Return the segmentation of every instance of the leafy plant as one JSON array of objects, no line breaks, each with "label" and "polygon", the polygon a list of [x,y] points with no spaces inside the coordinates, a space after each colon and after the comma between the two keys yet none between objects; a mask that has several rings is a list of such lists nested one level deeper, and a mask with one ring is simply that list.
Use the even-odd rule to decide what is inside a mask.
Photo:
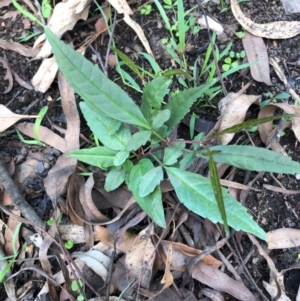
[{"label": "leafy plant", "polygon": [[279,99],[280,100],[286,99],[290,97],[290,94],[285,92],[280,93],[276,95],[274,95],[270,92],[268,92],[263,94],[266,99],[260,103],[260,108],[262,108],[271,103],[277,103]]},{"label": "leafy plant", "polygon": [[81,293],[83,286],[83,282],[79,279],[75,280],[73,280],[71,284],[71,288],[73,292],[77,292],[78,294],[77,299],[75,300],[80,301],[81,301],[85,300],[85,298],[83,294]]},{"label": "leafy plant", "polygon": [[243,58],[245,58],[245,52],[244,50],[238,53],[238,52],[231,51],[229,52],[229,56],[224,59],[224,63],[222,66],[223,71],[228,71],[229,69],[237,67],[240,63]]},{"label": "leafy plant", "polygon": [[[80,107],[89,126],[102,144],[101,146],[74,151],[68,155],[74,157],[88,164],[97,166],[108,171],[105,186],[108,191],[116,188],[125,181],[140,207],[160,226],[164,228],[165,222],[160,183],[165,176],[170,180],[180,201],[190,210],[203,217],[209,218],[214,223],[223,223],[238,230],[250,232],[261,238],[266,240],[266,234],[253,220],[244,207],[228,194],[226,190],[220,186],[217,175],[209,179],[186,170],[187,166],[199,156],[209,158],[211,171],[213,171],[213,162],[222,162],[244,169],[283,172],[294,174],[300,171],[300,165],[289,158],[277,154],[269,150],[248,146],[219,146],[209,147],[209,142],[202,137],[200,142],[196,140],[197,146],[193,149],[188,148],[185,140],[171,139],[170,135],[174,128],[189,111],[191,106],[209,88],[218,81],[214,78],[210,83],[197,87],[190,88],[176,93],[167,104],[163,103],[164,96],[169,93],[170,78],[162,76],[156,78],[147,84],[143,92],[142,103],[140,109],[121,88],[107,78],[99,69],[70,47],[59,40],[46,26],[45,32],[57,60],[58,65],[75,91],[85,101],[80,103]],[[199,148],[201,144],[208,145],[205,149]],[[133,132],[129,129],[136,128]]]},{"label": "leafy plant", "polygon": [[140,13],[143,15],[148,15],[152,12],[152,8],[153,9],[151,4],[149,4],[145,6],[140,10]]}]

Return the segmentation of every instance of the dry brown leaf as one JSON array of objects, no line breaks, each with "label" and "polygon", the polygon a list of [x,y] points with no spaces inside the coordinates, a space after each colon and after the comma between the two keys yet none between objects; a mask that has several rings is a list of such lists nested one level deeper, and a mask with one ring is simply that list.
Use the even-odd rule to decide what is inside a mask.
[{"label": "dry brown leaf", "polygon": [[57,74],[58,68],[57,64],[55,62],[55,57],[50,57],[52,58],[44,59],[38,70],[31,80],[32,85],[34,86],[35,90],[44,93],[46,92],[52,83]]},{"label": "dry brown leaf", "polygon": [[[12,21],[15,21],[17,16],[21,14],[20,13],[19,11],[9,11],[5,13],[2,17],[3,19],[7,19],[12,18]],[[0,5],[1,7],[1,3]]]},{"label": "dry brown leaf", "polygon": [[0,8],[8,6],[11,4],[11,0],[1,0],[0,3]]},{"label": "dry brown leaf", "polygon": [[291,248],[300,246],[300,230],[296,229],[288,228],[282,228],[267,232],[267,237],[268,249],[280,249]]},{"label": "dry brown leaf", "polygon": [[206,264],[200,261],[196,266],[192,274],[192,277],[200,282],[209,286],[216,290],[226,292],[234,297],[239,300],[246,301],[255,301],[256,299],[254,296],[243,283],[238,281],[234,280],[220,270]]},{"label": "dry brown leaf", "polygon": [[[202,15],[202,17],[197,20],[197,22],[201,27],[202,28],[207,28],[207,24],[208,24],[209,29],[210,29],[216,32],[217,35],[222,34],[224,31],[224,29],[222,25],[218,22],[211,18],[212,17]],[[207,23],[206,22],[207,20]]]},{"label": "dry brown leaf", "polygon": [[[17,238],[13,247],[13,235],[16,229],[20,223],[19,221],[10,216],[7,222],[7,227],[5,231],[4,239],[5,239],[4,249],[7,255],[14,255],[14,249],[17,250],[18,250],[20,245],[19,240]],[[21,214],[19,210],[15,207],[10,211],[14,214],[18,216],[21,216]]]},{"label": "dry brown leaf", "polygon": [[214,290],[207,288],[201,290],[201,294],[202,294],[207,297],[211,299],[213,301],[225,301],[224,297],[218,292]]},{"label": "dry brown leaf", "polygon": [[284,189],[280,187],[267,184],[263,184],[263,187],[268,190],[275,192],[283,193],[284,194],[291,195],[300,194],[300,190],[290,190]]},{"label": "dry brown leaf", "polygon": [[[177,270],[184,271],[186,266],[187,261],[200,254],[202,251],[198,249],[195,249],[180,243],[176,243],[172,242],[172,255],[171,270]],[[114,243],[116,236],[110,232],[107,228],[101,226],[95,225],[94,230],[95,240],[100,241],[112,248],[114,247]],[[116,241],[116,249],[126,254],[136,237],[136,235],[127,232],[117,237],[119,238]],[[219,268],[222,264],[221,262],[210,255],[203,257],[203,262],[214,267]],[[161,243],[165,254],[168,254],[168,249],[171,242],[163,240]],[[159,258],[157,255],[155,263],[155,268],[160,270],[161,263]]]},{"label": "dry brown leaf", "polygon": [[[107,27],[107,23],[102,16],[101,18],[99,18],[95,24],[95,28],[97,33],[101,33],[103,35],[107,35],[108,32]],[[110,20],[111,16],[111,11],[108,6],[103,8],[103,11],[106,17],[107,21]]]},{"label": "dry brown leaf", "polygon": [[[244,94],[240,95],[239,93],[230,93],[222,99],[221,99],[218,106],[221,113],[219,128],[219,132],[220,132],[230,127],[238,124],[243,122],[249,107],[254,103],[259,104],[261,100],[261,96],[257,95],[248,95]],[[226,146],[233,138],[235,134],[233,133],[228,133],[221,136],[221,143]]]},{"label": "dry brown leaf", "polygon": [[13,125],[20,120],[26,118],[37,118],[40,116],[38,115],[22,115],[16,114],[12,112],[4,106],[5,105],[0,104],[0,132],[2,132],[9,128],[9,127]]},{"label": "dry brown leaf", "polygon": [[[39,126],[39,139],[43,142],[57,149],[62,152],[66,152],[65,151],[66,148],[64,139],[47,128],[43,126]],[[29,137],[34,138],[34,123],[23,122],[16,125],[16,126],[20,132],[28,136]],[[1,119],[0,122],[1,124]]]},{"label": "dry brown leaf", "polygon": [[33,86],[32,85],[21,78],[19,76],[16,72],[12,70],[13,78],[14,76],[15,81],[17,81],[20,86],[25,88],[29,90],[33,90]]},{"label": "dry brown leaf", "polygon": [[[80,120],[78,111],[76,105],[76,101],[74,91],[60,71],[58,74],[58,83],[60,92],[63,111],[66,118],[67,124],[67,129],[64,140],[63,144],[65,147],[65,152],[68,152],[79,149]],[[59,157],[56,163],[47,176],[44,181],[45,188],[48,195],[52,201],[53,207],[56,208],[56,203],[61,194],[64,189],[70,175],[75,171],[77,163],[77,159],[73,158],[67,158],[65,153]]]},{"label": "dry brown leaf", "polygon": [[292,22],[285,21],[281,21],[263,24],[258,24],[254,22],[250,19],[245,16],[241,10],[237,0],[231,0],[231,6],[232,12],[237,21],[249,32],[254,35],[271,39],[285,39],[293,37],[300,33],[300,22],[296,21],[290,21]]},{"label": "dry brown leaf", "polygon": [[279,275],[277,278],[280,285],[281,290],[279,299],[278,297],[277,299],[278,292],[278,288],[276,283],[271,277],[270,282],[271,283],[267,283],[266,281],[263,281],[263,285],[270,295],[272,299],[272,300],[281,301],[291,301],[291,299],[290,298],[286,296],[284,285],[284,279],[283,275]]},{"label": "dry brown leaf", "polygon": [[155,258],[155,248],[150,238],[154,233],[154,225],[153,223],[139,233],[128,251],[126,255],[125,262],[128,272],[129,281],[133,280],[137,280],[143,288],[149,289],[150,283],[152,276],[152,269]]},{"label": "dry brown leaf", "polygon": [[15,42],[10,42],[0,39],[0,47],[6,50],[10,50],[18,53],[26,57],[34,57],[37,55],[38,51],[37,49],[33,49],[25,46],[19,43]]},{"label": "dry brown leaf", "polygon": [[9,81],[8,86],[2,93],[2,94],[6,94],[10,92],[13,86],[13,78],[12,71],[10,67],[9,63],[5,58],[1,58],[0,56],[0,62],[7,71],[6,74],[5,78]]},{"label": "dry brown leaf", "polygon": [[152,57],[154,55],[153,54],[150,46],[146,37],[145,36],[143,31],[139,24],[132,20],[129,15],[132,14],[132,11],[128,4],[126,0],[108,0],[109,3],[116,9],[119,14],[124,14],[124,21],[135,31],[146,50]]},{"label": "dry brown leaf", "polygon": [[250,71],[253,79],[259,82],[262,82],[268,85],[272,85],[270,77],[270,70],[269,66],[267,49],[263,40],[261,37],[255,36],[247,32],[246,33],[242,40],[243,46],[247,56],[248,62],[258,62],[250,67]]},{"label": "dry brown leaf", "polygon": [[[298,141],[300,141],[300,111],[298,107],[290,105],[286,103],[278,103],[274,104],[268,105],[261,109],[259,113],[258,118],[262,118],[266,117],[273,116],[276,109],[277,108],[278,108],[282,109],[285,113],[290,114],[296,115],[296,117],[292,117],[292,127],[291,127]],[[268,143],[268,139],[270,135],[273,130],[273,121],[270,121],[259,125],[258,129],[260,136],[261,140],[266,144]]]},{"label": "dry brown leaf", "polygon": [[[57,4],[54,8],[53,13],[47,25],[56,36],[60,37],[67,31],[72,29],[79,19],[86,20],[89,12],[89,8],[91,0],[69,0],[66,2],[61,2]],[[51,53],[51,46],[47,40],[35,58],[44,58],[48,57]],[[42,34],[36,41],[33,48],[36,48],[41,42],[45,40],[45,34]]]},{"label": "dry brown leaf", "polygon": [[110,220],[109,219],[109,218],[102,214],[99,210],[95,205],[92,199],[92,195],[91,195],[93,187],[94,187],[94,181],[93,176],[90,176],[83,186],[80,188],[79,197],[81,203],[84,211],[85,213],[85,218],[96,223],[104,223]]},{"label": "dry brown leaf", "polygon": [[67,240],[71,239],[72,240],[74,244],[84,243],[85,242],[85,238],[84,229],[82,226],[74,225],[75,224],[69,225],[65,225],[59,224],[58,227],[59,232],[62,239],[67,241]]}]

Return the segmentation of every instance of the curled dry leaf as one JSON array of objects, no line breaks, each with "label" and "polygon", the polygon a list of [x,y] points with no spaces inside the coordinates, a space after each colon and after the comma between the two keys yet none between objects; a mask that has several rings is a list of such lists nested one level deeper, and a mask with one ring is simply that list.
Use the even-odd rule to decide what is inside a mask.
[{"label": "curled dry leaf", "polygon": [[[219,105],[219,110],[221,111],[221,115],[219,127],[219,132],[220,132],[228,128],[243,122],[245,118],[248,109],[253,103],[259,104],[261,100],[261,96],[253,95],[248,95],[236,93],[229,93],[227,96],[220,100]],[[228,133],[221,136],[221,143],[226,146],[233,138],[235,134],[233,133]]]},{"label": "curled dry leaf", "polygon": [[231,6],[232,12],[234,16],[241,25],[249,32],[254,35],[271,39],[285,39],[293,37],[300,33],[300,22],[296,21],[289,22],[285,21],[281,21],[263,24],[258,24],[254,22],[250,19],[245,16],[240,8],[237,0],[231,0]]},{"label": "curled dry leaf", "polygon": [[13,86],[13,78],[12,71],[8,62],[5,58],[0,58],[0,62],[7,71],[6,76],[7,81],[8,79],[8,86],[2,93],[2,94],[6,94],[10,92]]},{"label": "curled dry leaf", "polygon": [[259,82],[262,82],[268,85],[272,85],[270,77],[270,71],[269,66],[267,49],[263,40],[261,37],[255,36],[247,32],[246,33],[242,40],[243,46],[245,50],[247,56],[248,62],[258,62],[255,64],[250,66],[250,71],[253,79]]},{"label": "curled dry leaf", "polygon": [[[294,117],[292,117],[292,127],[291,127],[298,141],[300,141],[300,110],[298,107],[290,105],[286,103],[275,103],[277,104],[268,105],[261,109],[259,113],[258,118],[262,118],[266,117],[273,116],[276,109],[277,108],[278,108],[282,109],[285,113],[290,114],[297,115]],[[259,125],[258,129],[260,136],[261,140],[266,144],[268,143],[268,139],[270,135],[273,130],[273,121],[270,121]]]},{"label": "curled dry leaf", "polygon": [[[69,0],[67,1],[58,3],[54,8],[53,13],[49,22],[48,25],[52,32],[59,37],[60,37],[67,31],[72,29],[79,19],[86,20],[89,12],[90,0]],[[47,40],[38,54],[37,54],[36,58],[44,58],[48,57],[51,53],[51,48],[50,44]],[[37,48],[38,45],[45,40],[45,36],[43,33],[36,41],[33,48]]]},{"label": "curled dry leaf", "polygon": [[202,283],[207,285],[212,288],[216,290],[226,292],[234,297],[239,300],[246,301],[253,301],[258,300],[254,296],[242,282],[234,280],[220,270],[206,264],[200,261],[194,269],[193,274],[192,272],[192,277]]},{"label": "curled dry leaf", "polygon": [[280,249],[291,248],[300,246],[300,230],[296,229],[288,228],[282,228],[267,232],[267,237],[268,249]]},{"label": "curled dry leaf", "polygon": [[16,114],[12,112],[4,106],[5,105],[0,104],[0,132],[2,132],[9,128],[9,127],[13,125],[20,120],[26,118],[37,118],[40,116],[38,115],[22,115]]},{"label": "curled dry leaf", "polygon": [[19,43],[15,42],[10,42],[0,39],[0,48],[7,50],[10,50],[18,53],[26,57],[35,57],[38,53],[39,52],[37,49],[33,49],[25,46]]},{"label": "curled dry leaf", "polygon": [[155,248],[150,238],[154,233],[154,225],[153,223],[139,233],[128,251],[125,259],[125,263],[128,271],[128,276],[130,281],[133,280],[138,279],[138,281],[143,288],[149,289],[150,283],[152,276],[152,269],[155,258]]},{"label": "curled dry leaf", "polygon": [[197,23],[203,28],[207,28],[206,19],[207,19],[208,26],[211,30],[215,31],[217,35],[218,35],[224,32],[224,29],[222,25],[218,22],[217,22],[208,16],[206,18],[203,14],[202,17],[197,20]]}]

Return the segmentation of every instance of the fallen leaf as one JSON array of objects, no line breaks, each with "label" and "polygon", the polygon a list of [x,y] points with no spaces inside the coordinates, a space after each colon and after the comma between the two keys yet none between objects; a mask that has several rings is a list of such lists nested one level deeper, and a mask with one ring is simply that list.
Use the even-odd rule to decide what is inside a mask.
[{"label": "fallen leaf", "polygon": [[[228,128],[243,122],[249,107],[254,103],[259,104],[261,100],[261,95],[248,95],[236,93],[231,93],[230,93],[222,99],[220,101],[218,105],[221,115],[219,127],[219,132],[220,132]],[[226,146],[233,138],[235,134],[233,133],[227,133],[221,136],[221,143]]]},{"label": "fallen leaf", "polygon": [[65,225],[60,224],[58,227],[59,232],[62,239],[67,241],[68,240],[72,240],[74,244],[84,243],[85,241],[85,237],[84,230],[83,226],[73,225],[75,224],[69,225]]},{"label": "fallen leaf", "polygon": [[22,115],[16,114],[12,112],[4,106],[5,105],[0,104],[0,132],[2,132],[4,131],[17,122],[22,119],[27,118],[37,118],[40,116],[38,115]]},{"label": "fallen leaf", "polygon": [[[39,137],[41,141],[47,144],[64,153],[66,149],[66,147],[64,139],[47,128],[43,126],[39,126]],[[35,137],[34,132],[34,123],[24,122],[16,125],[16,128],[22,133],[28,136],[29,137],[33,138]],[[0,118],[0,126],[2,120]]]},{"label": "fallen leaf", "polygon": [[154,224],[152,223],[138,234],[132,245],[128,251],[126,255],[125,262],[128,272],[129,281],[134,280],[138,280],[138,283],[144,288],[149,289],[150,283],[152,276],[152,269],[155,258],[155,248],[150,238],[154,233]]},{"label": "fallen leaf", "polygon": [[300,13],[300,2],[297,0],[281,0],[283,6],[285,10],[286,14]]},{"label": "fallen leaf", "polygon": [[11,0],[1,0],[0,3],[0,8],[8,6],[11,4]]},{"label": "fallen leaf", "polygon": [[[217,36],[218,35],[224,32],[224,29],[222,25],[218,22],[217,22],[213,19],[208,16],[205,17],[203,14],[202,17],[197,20],[197,22],[200,26],[201,24],[201,28],[207,28],[207,24],[208,24],[209,29],[210,29],[216,32]],[[207,19],[207,23],[206,22]]]},{"label": "fallen leaf", "polygon": [[106,17],[106,19],[105,21],[103,17],[99,18],[95,24],[95,28],[97,33],[101,33],[103,35],[107,35],[108,32],[107,27],[107,22],[110,20],[111,16],[111,11],[108,6],[102,9]]},{"label": "fallen leaf", "polygon": [[243,46],[246,53],[247,57],[249,63],[256,62],[258,63],[250,66],[250,71],[253,79],[259,82],[262,82],[268,85],[272,85],[270,77],[270,71],[268,57],[267,49],[263,40],[261,37],[255,36],[247,32],[242,39]]},{"label": "fallen leaf", "polygon": [[277,284],[271,277],[270,282],[271,283],[267,283],[266,281],[263,281],[263,285],[268,292],[272,298],[272,300],[281,301],[291,301],[291,299],[290,298],[286,296],[285,292],[284,283],[284,276],[281,274],[280,273],[277,277],[277,279],[281,289],[280,292],[280,296],[281,297],[277,298],[278,290]]},{"label": "fallen leaf", "polygon": [[34,57],[38,54],[39,50],[30,48],[31,47],[27,47],[19,43],[15,42],[10,42],[0,39],[0,47],[6,50],[10,50],[18,53],[26,57]]},{"label": "fallen leaf", "polygon": [[284,189],[280,187],[267,184],[263,184],[263,187],[268,190],[275,192],[283,193],[284,194],[291,195],[300,194],[300,190],[290,190]]},{"label": "fallen leaf", "polygon": [[[73,28],[79,19],[86,20],[89,12],[89,8],[91,0],[69,0],[66,2],[61,2],[57,4],[54,8],[52,15],[49,21],[48,26],[54,34],[60,38],[66,31],[73,29]],[[44,58],[48,57],[51,53],[51,47],[50,42],[46,41],[37,55],[36,58]],[[45,40],[45,34],[42,34],[36,41],[33,48],[36,48],[41,42]]]},{"label": "fallen leaf", "polygon": [[[74,91],[60,71],[58,74],[58,83],[60,92],[63,111],[66,118],[67,124],[67,130],[65,136],[63,144],[65,147],[65,152],[69,152],[74,150],[79,149],[80,120],[78,111],[76,105],[76,101]],[[75,171],[77,163],[77,159],[73,158],[67,158],[67,154],[65,153],[61,155],[44,180],[44,184],[46,191],[48,195],[52,201],[53,207],[56,208],[56,203],[61,194],[64,189],[70,175]]]},{"label": "fallen leaf", "polygon": [[31,80],[32,85],[34,86],[35,90],[44,93],[46,92],[52,83],[56,76],[58,69],[58,67],[55,61],[55,57],[51,57],[51,58],[44,59],[38,70]]},{"label": "fallen leaf", "polygon": [[[7,223],[7,227],[5,231],[4,239],[5,239],[4,249],[7,255],[14,255],[14,250],[19,250],[20,243],[18,237],[13,243],[13,236],[17,227],[19,226],[20,222],[12,217],[11,215],[8,219]],[[21,214],[19,210],[15,207],[10,211],[14,214],[18,216],[21,216]],[[13,245],[14,243],[14,247]]]},{"label": "fallen leaf", "polygon": [[5,13],[2,17],[3,19],[7,19],[12,18],[12,21],[15,21],[17,16],[21,14],[20,13],[19,11],[9,11]]},{"label": "fallen leaf", "polygon": [[213,288],[216,290],[226,292],[234,297],[239,300],[246,301],[253,301],[258,300],[254,296],[242,282],[234,280],[220,270],[206,264],[200,261],[194,269],[193,274],[192,272],[192,277],[200,282]]},{"label": "fallen leaf", "polygon": [[300,230],[296,229],[288,228],[282,228],[267,232],[267,237],[268,249],[280,249],[291,248],[300,246]]},{"label": "fallen leaf", "polygon": [[12,72],[10,66],[8,62],[5,58],[1,58],[0,56],[0,62],[7,71],[6,74],[5,78],[9,81],[8,86],[2,93],[2,94],[6,94],[10,92],[13,86],[13,77]]},{"label": "fallen leaf", "polygon": [[271,39],[285,39],[293,37],[300,33],[300,22],[296,21],[290,21],[292,22],[285,21],[281,21],[263,24],[258,24],[254,22],[250,19],[245,16],[241,10],[237,0],[231,0],[231,9],[234,16],[237,20],[243,27],[247,31],[254,35]]}]

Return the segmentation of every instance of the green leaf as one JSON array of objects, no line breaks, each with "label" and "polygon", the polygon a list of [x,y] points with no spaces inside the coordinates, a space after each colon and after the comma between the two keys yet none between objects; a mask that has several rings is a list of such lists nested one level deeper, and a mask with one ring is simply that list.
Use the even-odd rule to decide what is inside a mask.
[{"label": "green leaf", "polygon": [[196,156],[193,152],[186,154],[180,162],[180,168],[181,170],[185,170],[189,168],[193,163],[197,157]]},{"label": "green leaf", "polygon": [[159,135],[160,136],[159,137],[157,136],[153,134],[151,135],[151,139],[150,139],[152,144],[155,144],[161,142],[161,139],[159,138],[160,137],[164,139],[167,135],[167,127],[168,126],[164,125],[159,128],[155,130],[155,133]]},{"label": "green leaf", "polygon": [[48,40],[52,47],[52,51],[56,57],[56,62],[61,70],[76,93],[88,103],[97,108],[103,114],[125,123],[136,125],[150,129],[150,126],[138,107],[128,95],[116,84],[107,78],[100,70],[97,65],[94,65],[88,60],[56,37],[46,25],[44,28]]},{"label": "green leaf", "polygon": [[145,144],[146,144],[150,137],[151,133],[150,131],[140,131],[136,133],[132,136],[132,137],[128,142],[127,149],[128,151],[135,150],[136,150],[141,146]]},{"label": "green leaf", "polygon": [[153,119],[152,123],[153,129],[157,129],[163,125],[168,119],[169,121],[170,115],[170,110],[166,109],[159,112]]},{"label": "green leaf", "polygon": [[222,219],[224,226],[225,232],[227,237],[231,236],[230,235],[229,229],[227,221],[226,209],[225,208],[223,196],[222,189],[220,182],[217,168],[215,162],[214,162],[212,154],[210,154],[209,159],[209,163],[210,177],[215,197],[218,207],[219,211],[221,214]]},{"label": "green leaf", "polygon": [[115,170],[117,169],[113,169],[109,171],[105,180],[105,182],[104,189],[108,192],[116,189],[117,188],[124,182],[125,178],[125,170],[123,169]]},{"label": "green leaf", "polygon": [[132,136],[130,132],[129,128],[122,126],[120,129],[120,122],[113,119],[104,115],[100,114],[89,107],[87,103],[81,101],[80,106],[81,110],[90,128],[100,141],[104,145],[114,150],[125,150],[127,146],[128,142]]},{"label": "green leaf", "polygon": [[252,171],[262,171],[279,173],[292,174],[300,173],[300,165],[298,162],[292,161],[291,157],[284,156],[268,149],[250,146],[234,145],[227,145],[225,146],[219,145],[210,148],[210,151],[217,151],[219,152],[213,155],[215,162],[228,164],[236,167],[242,169]]},{"label": "green leaf", "polygon": [[162,76],[156,78],[150,82],[150,83],[145,86],[142,98],[141,111],[149,123],[152,121],[153,110],[156,110],[156,114],[160,109],[161,107],[161,103],[164,97],[168,92],[169,94],[169,87],[171,80],[171,79],[167,77]]},{"label": "green leaf", "polygon": [[109,167],[113,166],[114,164],[113,165],[114,158],[117,153],[117,152],[106,147],[94,147],[94,148],[78,150],[74,151],[67,155],[67,157],[72,157],[77,159],[88,164],[99,167],[106,170]]},{"label": "green leaf", "polygon": [[[209,219],[214,223],[222,223],[222,218],[216,202],[211,181],[200,175],[178,169],[179,168],[165,167],[172,184],[180,201],[191,211],[205,218]],[[264,240],[266,240],[266,233],[258,225],[248,213],[246,209],[240,203],[230,196],[226,189],[222,188],[222,190],[227,217],[228,225],[237,230],[240,230],[251,233]]]},{"label": "green leaf", "polygon": [[169,146],[166,148],[165,149],[164,155],[163,162],[165,165],[172,165],[176,163],[178,158],[181,156],[182,156],[183,151],[181,150],[185,148],[185,143],[179,142],[177,143],[175,143],[174,146]]},{"label": "green leaf", "polygon": [[169,109],[171,113],[170,119],[166,122],[166,126],[167,124],[169,130],[173,129],[184,117],[190,110],[190,109],[192,105],[198,98],[202,96],[207,89],[211,86],[216,83],[216,79],[209,82],[209,83],[199,87],[192,88],[185,90],[181,91],[173,96],[173,97],[170,102],[166,104],[163,108],[164,109]]},{"label": "green leaf", "polygon": [[154,168],[153,163],[148,159],[142,159],[131,171],[130,175],[130,179],[129,188],[132,192],[135,199],[144,212],[146,212],[149,216],[155,223],[161,227],[165,227],[166,226],[163,207],[162,202],[162,195],[161,191],[160,186],[157,186],[153,192],[145,197],[141,197],[139,194],[139,185],[141,181],[143,176],[150,170]]},{"label": "green leaf", "polygon": [[118,152],[114,158],[114,161],[113,162],[115,166],[119,166],[123,164],[126,160],[129,157],[130,153],[129,151],[122,151]]},{"label": "green leaf", "polygon": [[145,174],[143,176],[139,185],[139,195],[142,197],[144,197],[148,195],[153,192],[156,187],[157,186],[158,186],[163,179],[163,171],[161,165],[150,170]]}]

